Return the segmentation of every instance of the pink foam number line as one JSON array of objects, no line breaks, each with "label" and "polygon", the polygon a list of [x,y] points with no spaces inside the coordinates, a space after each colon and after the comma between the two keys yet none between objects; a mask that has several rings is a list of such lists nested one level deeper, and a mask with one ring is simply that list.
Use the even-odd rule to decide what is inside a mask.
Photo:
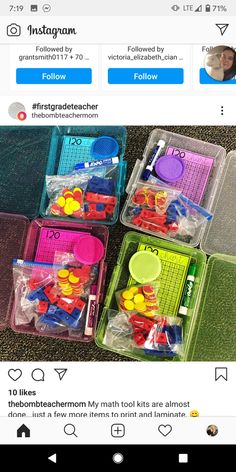
[{"label": "pink foam number line", "polygon": [[185,163],[185,173],[181,180],[170,185],[180,190],[181,190],[184,195],[193,200],[197,204],[201,203],[201,201],[204,195],[211,171],[215,160],[211,157],[202,155],[182,149],[170,146],[166,149],[166,155],[173,155],[181,157]]},{"label": "pink foam number line", "polygon": [[79,242],[80,238],[87,234],[91,233],[86,232],[66,230],[62,230],[59,228],[41,228],[36,254],[35,261],[39,262],[43,262],[54,263],[54,256],[56,251],[65,252],[73,252],[74,245]]}]

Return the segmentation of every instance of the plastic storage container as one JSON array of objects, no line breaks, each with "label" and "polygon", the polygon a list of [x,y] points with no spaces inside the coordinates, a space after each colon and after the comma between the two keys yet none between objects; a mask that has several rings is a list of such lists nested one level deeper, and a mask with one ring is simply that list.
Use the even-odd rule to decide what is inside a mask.
[{"label": "plastic storage container", "polygon": [[[93,340],[96,327],[99,305],[102,301],[105,281],[106,269],[106,265],[105,261],[108,238],[109,234],[106,226],[80,225],[79,223],[60,220],[35,219],[30,223],[25,217],[16,215],[0,214],[1,229],[0,230],[0,257],[1,263],[4,268],[2,276],[3,280],[2,289],[0,292],[1,316],[0,323],[0,329],[3,329],[10,325],[14,331],[19,332],[54,337],[58,338],[88,342]],[[16,325],[15,320],[16,308],[14,305],[14,295],[12,271],[12,260],[16,258],[21,258],[25,260],[32,261],[36,258],[38,262],[44,262],[49,255],[52,259],[56,250],[61,250],[57,244],[62,230],[73,232],[88,232],[92,235],[100,239],[104,246],[104,257],[100,260],[97,281],[97,286],[96,309],[94,315],[94,321],[92,333],[88,336],[85,335],[79,336],[72,332],[63,334],[42,334],[36,330],[30,323],[27,325]],[[47,237],[47,242],[42,235],[42,230]],[[46,255],[43,259],[39,259],[42,254]],[[52,237],[56,235],[56,244]]]},{"label": "plastic storage container", "polygon": [[[218,254],[212,255],[207,262],[205,254],[201,250],[180,245],[136,232],[128,232],[124,238],[118,258],[117,264],[114,269],[105,300],[104,307],[97,331],[96,342],[99,347],[113,351],[125,356],[138,360],[153,361],[169,360],[178,361],[236,361],[236,346],[235,342],[236,328],[236,293],[235,288],[236,266],[236,258]],[[162,249],[175,252],[196,259],[197,269],[190,305],[187,316],[182,316],[184,336],[184,349],[181,357],[162,357],[147,355],[142,350],[137,348],[132,352],[126,350],[120,351],[105,345],[104,338],[110,313],[118,312],[115,293],[130,284],[130,275],[128,266],[131,256],[137,251],[140,244],[145,246],[146,251],[157,246]]]},{"label": "plastic storage container", "polygon": [[[123,127],[85,127],[60,127],[54,128],[48,161],[46,175],[68,175],[74,170],[74,166],[81,161],[89,162],[97,159],[97,153],[101,147],[95,146],[93,158],[91,152],[97,138],[104,136],[109,136],[115,139],[119,146],[119,163],[114,177],[115,191],[115,195],[117,198],[117,202],[114,213],[112,217],[103,221],[95,220],[87,220],[86,223],[99,224],[115,224],[118,218],[119,214],[120,197],[124,192],[127,163],[124,159],[124,155],[126,143],[126,129]],[[47,209],[49,201],[46,189],[46,182],[42,195],[40,209],[40,215],[44,217],[47,216]],[[83,218],[76,221],[84,222]],[[80,150],[79,156],[76,148]]]},{"label": "plastic storage container", "polygon": [[44,183],[47,162],[52,132],[52,127],[39,127],[23,126],[13,127],[0,127],[0,164],[1,168],[0,179],[1,194],[0,211],[15,214],[22,214],[32,219],[37,217],[39,213],[40,202]]},{"label": "plastic storage container", "polygon": [[[205,242],[207,232],[211,227],[211,233],[215,227],[214,218],[211,225],[207,222],[197,228],[194,235],[189,242],[178,236],[170,236],[145,229],[139,228],[130,222],[128,216],[128,209],[131,203],[131,198],[138,186],[143,185],[147,185],[147,182],[141,180],[141,176],[146,166],[156,147],[159,140],[165,141],[165,146],[162,150],[161,155],[177,155],[183,158],[186,164],[184,177],[176,182],[168,183],[163,181],[162,184],[173,188],[177,190],[181,189],[183,194],[203,207],[208,211],[215,214],[219,192],[219,186],[222,181],[225,164],[229,160],[223,147],[159,129],[154,129],[151,134],[144,151],[143,160],[137,160],[126,189],[128,196],[124,207],[121,214],[121,222],[125,225],[133,229],[142,231],[151,235],[178,242],[180,244],[188,244],[192,247],[196,247],[203,238]],[[206,253],[211,253],[215,250],[208,245]],[[191,155],[190,157],[182,152],[182,150],[188,150]],[[199,161],[198,155],[207,156],[207,159],[202,159]],[[228,188],[227,190],[227,199],[228,197]]]},{"label": "plastic storage container", "polygon": [[207,254],[222,253],[235,256],[236,254],[236,214],[235,210],[236,194],[236,188],[235,184],[236,180],[236,151],[231,151],[227,156],[220,181],[217,190],[216,196],[212,205],[211,211],[213,212],[214,216],[213,220],[208,224],[201,240],[201,247]]},{"label": "plastic storage container", "polygon": [[4,329],[9,324],[9,316],[12,310],[13,294],[13,285],[12,262],[13,258],[16,257],[23,258],[25,243],[29,226],[29,221],[26,217],[19,215],[0,213],[0,250],[1,272],[0,304],[0,330]]}]

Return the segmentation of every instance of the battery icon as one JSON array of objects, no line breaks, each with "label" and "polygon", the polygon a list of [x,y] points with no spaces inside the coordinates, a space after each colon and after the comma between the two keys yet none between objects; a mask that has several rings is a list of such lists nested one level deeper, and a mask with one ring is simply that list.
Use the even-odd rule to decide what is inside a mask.
[{"label": "battery icon", "polygon": [[210,12],[211,11],[211,7],[210,4],[206,4],[205,9],[206,12]]}]

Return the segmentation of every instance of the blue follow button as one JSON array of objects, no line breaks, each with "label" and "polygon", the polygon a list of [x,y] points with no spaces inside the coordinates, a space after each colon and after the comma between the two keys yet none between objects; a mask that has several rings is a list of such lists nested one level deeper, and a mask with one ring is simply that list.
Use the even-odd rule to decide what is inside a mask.
[{"label": "blue follow button", "polygon": [[108,83],[111,84],[183,84],[184,80],[184,70],[181,68],[108,68]]},{"label": "blue follow button", "polygon": [[236,84],[236,79],[235,77],[229,80],[223,81],[219,81],[214,79],[208,74],[204,68],[201,68],[200,71],[200,84],[210,84],[219,85],[224,84],[229,85]]},{"label": "blue follow button", "polygon": [[19,84],[92,84],[92,68],[16,68],[16,83]]}]

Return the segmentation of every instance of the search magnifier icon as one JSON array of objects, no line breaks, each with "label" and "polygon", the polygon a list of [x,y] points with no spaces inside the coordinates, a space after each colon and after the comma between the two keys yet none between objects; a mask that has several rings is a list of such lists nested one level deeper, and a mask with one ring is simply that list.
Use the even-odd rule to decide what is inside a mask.
[{"label": "search magnifier icon", "polygon": [[72,424],[66,424],[64,427],[64,432],[65,434],[70,436],[73,435],[76,437],[77,437],[76,433],[76,429],[74,425]]}]

